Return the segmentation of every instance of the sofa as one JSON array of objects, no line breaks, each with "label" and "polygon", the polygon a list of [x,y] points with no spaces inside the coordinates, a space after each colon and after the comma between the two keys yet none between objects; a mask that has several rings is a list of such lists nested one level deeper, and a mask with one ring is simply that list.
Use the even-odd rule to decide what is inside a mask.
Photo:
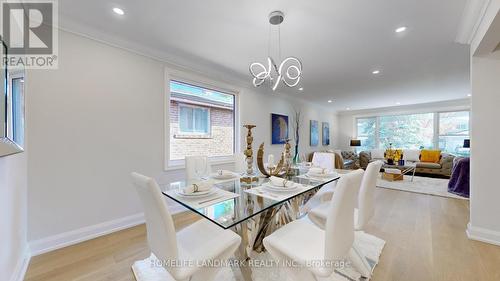
[{"label": "sofa", "polygon": [[[416,169],[416,173],[421,174],[440,176],[446,177],[450,177],[452,172],[453,162],[455,156],[451,154],[445,153],[441,153],[440,158],[438,163],[430,162],[423,162],[418,159],[413,159],[417,164]],[[379,152],[375,150],[370,151],[362,151],[359,156],[359,161],[361,168],[366,169],[369,163],[373,161],[380,160],[384,161],[385,159]],[[377,154],[376,157],[372,157],[372,151],[375,154]],[[404,149],[402,155],[405,160]]]}]

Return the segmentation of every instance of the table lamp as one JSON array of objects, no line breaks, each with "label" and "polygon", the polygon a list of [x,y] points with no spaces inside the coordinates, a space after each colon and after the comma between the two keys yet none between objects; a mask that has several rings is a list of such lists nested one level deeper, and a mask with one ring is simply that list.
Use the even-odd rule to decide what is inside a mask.
[{"label": "table lamp", "polygon": [[463,148],[470,148],[470,139],[464,139]]},{"label": "table lamp", "polygon": [[361,146],[361,141],[356,139],[352,139],[351,141],[350,139],[350,146],[353,147],[357,147]]}]

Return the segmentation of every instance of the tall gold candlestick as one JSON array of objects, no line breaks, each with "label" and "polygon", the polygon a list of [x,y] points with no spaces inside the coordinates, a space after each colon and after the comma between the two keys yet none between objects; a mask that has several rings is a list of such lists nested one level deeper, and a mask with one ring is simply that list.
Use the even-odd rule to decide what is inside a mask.
[{"label": "tall gold candlestick", "polygon": [[253,139],[252,132],[251,130],[257,126],[248,124],[243,126],[244,127],[248,130],[246,138],[247,146],[244,152],[244,154],[246,157],[247,168],[245,176],[241,178],[241,182],[250,183],[258,180],[258,178],[254,176],[253,165],[253,152],[252,147]]}]

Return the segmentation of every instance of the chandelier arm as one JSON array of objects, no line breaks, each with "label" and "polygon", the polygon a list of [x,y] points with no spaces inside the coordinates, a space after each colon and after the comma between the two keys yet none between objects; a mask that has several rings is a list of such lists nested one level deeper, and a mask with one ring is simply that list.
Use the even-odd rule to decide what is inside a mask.
[{"label": "chandelier arm", "polygon": [[[271,55],[271,32],[272,34],[271,26],[269,27],[268,42],[268,46],[267,69],[262,63],[256,62],[250,64],[249,69],[250,73],[253,77],[253,85],[257,87],[268,81],[273,91],[275,91],[278,87],[280,82],[289,87],[294,87],[298,85],[301,79],[303,66],[301,61],[295,57],[288,57],[282,61],[281,60],[281,32],[280,25],[283,21],[284,17],[282,12],[276,11],[270,14],[270,21],[271,25],[278,25],[278,33],[277,52],[278,58],[282,62],[278,66]],[[277,76],[273,76],[275,72]]]}]

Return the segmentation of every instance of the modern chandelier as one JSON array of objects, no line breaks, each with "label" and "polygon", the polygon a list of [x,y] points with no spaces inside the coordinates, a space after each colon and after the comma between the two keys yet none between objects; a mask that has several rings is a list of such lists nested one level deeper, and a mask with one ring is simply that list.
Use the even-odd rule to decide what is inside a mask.
[{"label": "modern chandelier", "polygon": [[[268,45],[269,49],[267,61],[267,68],[263,63],[255,62],[251,63],[249,67],[250,72],[253,77],[253,86],[258,87],[265,83],[264,82],[268,81],[273,91],[275,91],[280,83],[281,82],[289,87],[294,87],[298,85],[300,81],[302,73],[302,63],[297,57],[286,57],[278,66],[270,54],[270,39]],[[269,24],[278,26],[278,59],[281,59],[280,25],[284,19],[284,14],[280,11],[274,11],[269,16]]]}]

